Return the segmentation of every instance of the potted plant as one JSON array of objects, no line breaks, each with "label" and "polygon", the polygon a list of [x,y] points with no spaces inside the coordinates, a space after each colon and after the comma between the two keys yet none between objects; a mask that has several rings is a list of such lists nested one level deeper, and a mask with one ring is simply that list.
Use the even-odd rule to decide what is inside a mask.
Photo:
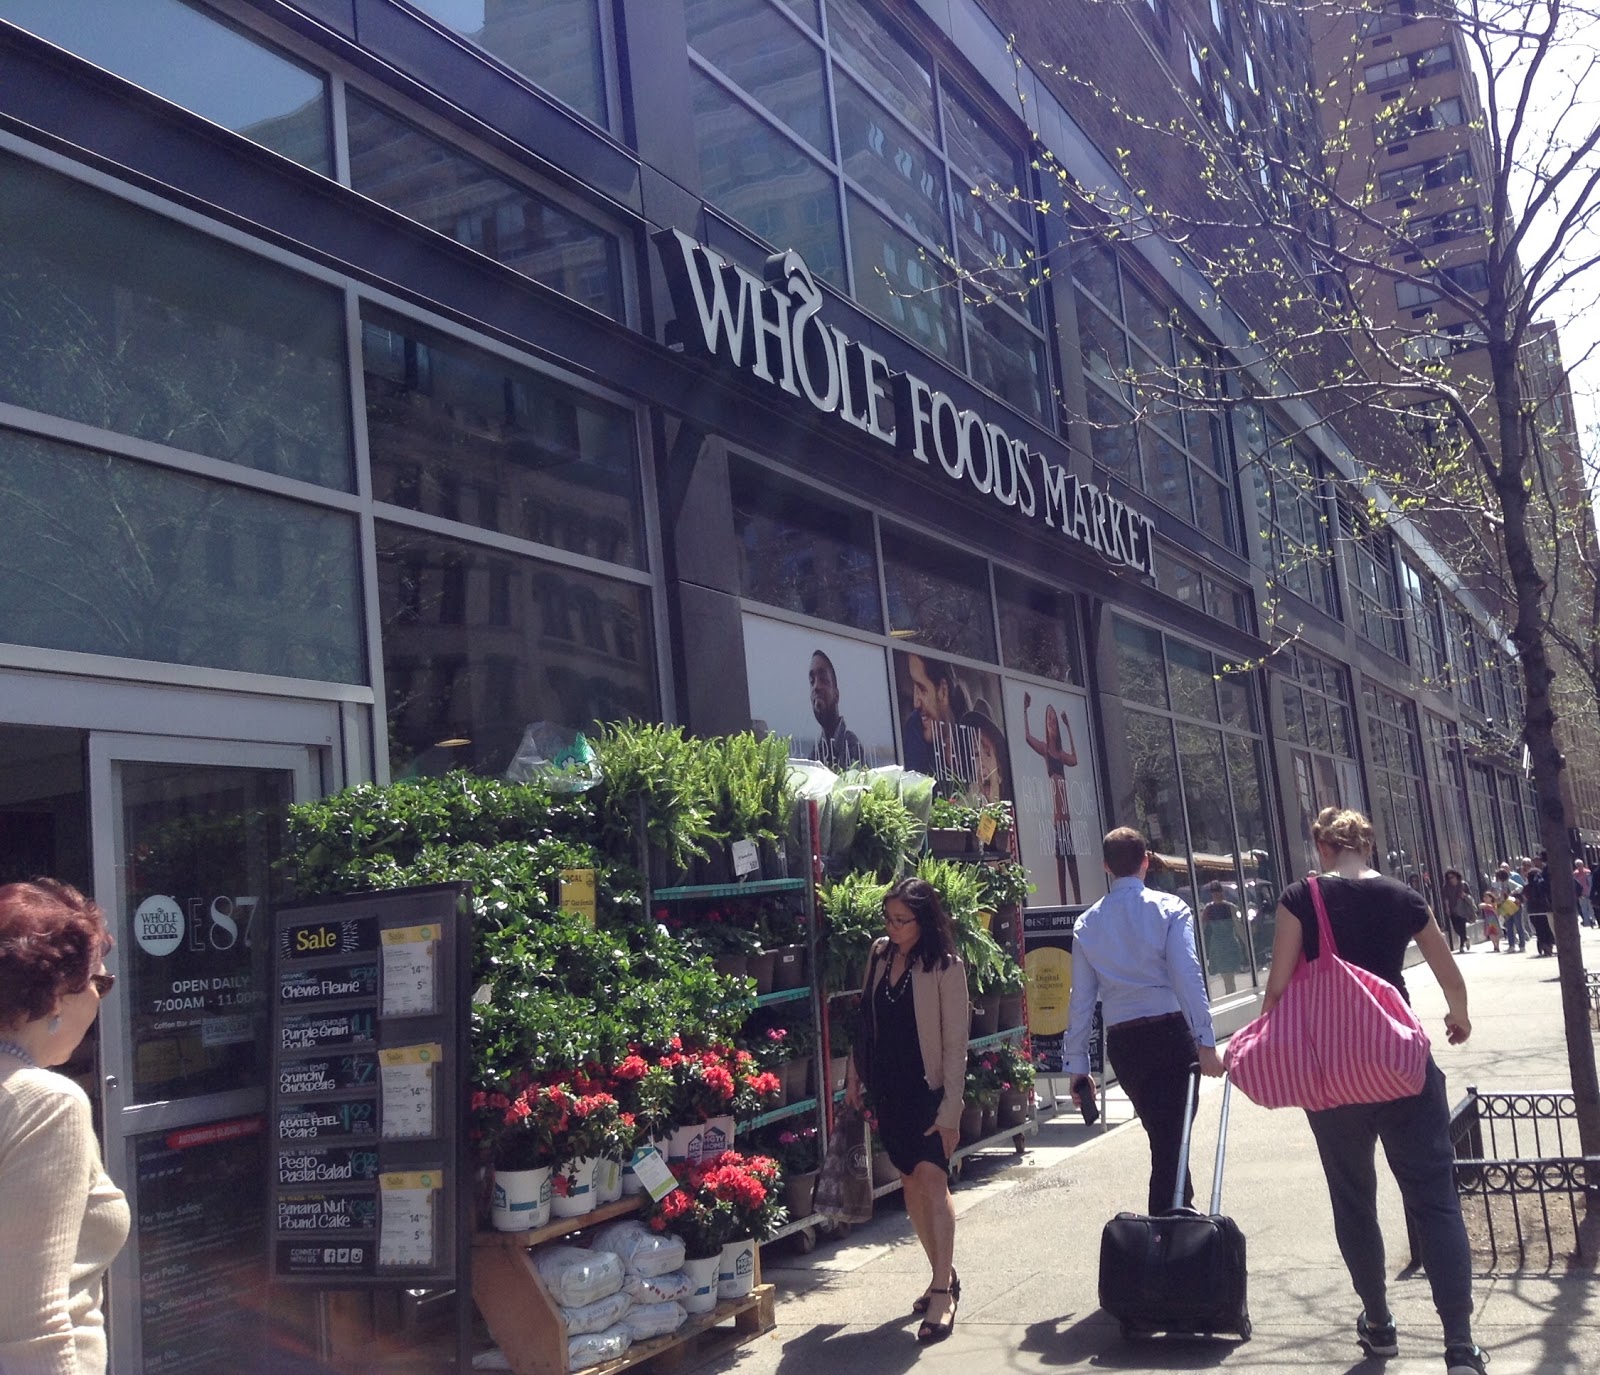
[{"label": "potted plant", "polygon": [[678,727],[630,720],[606,725],[592,741],[604,779],[596,794],[603,837],[612,853],[626,854],[636,845],[641,824],[648,847],[652,886],[681,881],[693,862],[704,855],[706,843],[717,837],[713,823],[714,789],[706,749]]},{"label": "potted plant", "polygon": [[973,1061],[969,1056],[969,1064],[964,1083],[963,1106],[959,1122],[960,1144],[968,1145],[982,1138],[983,1109],[977,1097],[982,1090],[982,1078]]},{"label": "potted plant", "polygon": [[828,1087],[830,1092],[837,1093],[845,1088],[859,1002],[858,998],[837,999],[829,1003],[827,1011],[829,1063],[828,1068]]},{"label": "potted plant", "polygon": [[985,852],[992,854],[1010,853],[1010,842],[1015,823],[1012,803],[1003,800],[982,803],[979,807],[974,829]]},{"label": "potted plant", "polygon": [[784,1179],[784,1204],[792,1218],[803,1218],[811,1215],[815,1187],[819,1166],[819,1140],[817,1128],[813,1126],[781,1130],[777,1138],[778,1156]]},{"label": "potted plant", "polygon": [[933,800],[927,836],[930,852],[937,858],[960,857],[976,853],[978,846],[975,830],[978,820],[978,810],[952,798],[937,797]]},{"label": "potted plant", "polygon": [[632,1155],[641,1147],[653,1147],[666,1157],[671,1133],[675,1125],[672,1116],[675,1087],[670,1073],[658,1063],[652,1063],[634,1049],[611,1072],[611,1090],[625,1113],[632,1119],[634,1128],[633,1150],[625,1157],[620,1189],[625,1196],[643,1193],[643,1185],[631,1165]]},{"label": "potted plant", "polygon": [[710,908],[696,923],[683,926],[680,932],[684,944],[695,952],[711,959],[716,972],[727,977],[750,977],[750,962],[761,953],[760,942],[756,934],[735,915],[718,908]]},{"label": "potted plant", "polygon": [[847,854],[847,865],[851,872],[868,874],[880,881],[893,882],[913,868],[923,845],[926,827],[902,799],[895,780],[877,776],[860,795],[857,804],[857,826]]},{"label": "potted plant", "polygon": [[984,1138],[995,1134],[998,1129],[998,1108],[1002,1081],[998,1068],[998,1059],[995,1052],[989,1051],[976,1056],[976,1087],[973,1095],[982,1115],[980,1133]]},{"label": "potted plant", "polygon": [[649,1205],[645,1216],[646,1224],[654,1230],[678,1236],[685,1245],[684,1271],[688,1279],[689,1289],[677,1300],[689,1314],[712,1312],[716,1307],[721,1248],[729,1230],[728,1210],[700,1184],[701,1167],[678,1161],[672,1168],[679,1184],[660,1200]]},{"label": "potted plant", "polygon": [[480,1089],[474,1092],[470,1101],[473,1114],[480,1122],[494,1162],[491,1225],[498,1231],[520,1231],[542,1226],[549,1221],[552,1201],[551,1175],[559,1133],[566,1126],[567,1095],[561,1091],[530,1085],[514,1095]]},{"label": "potted plant", "polygon": [[1030,1058],[1013,1047],[1007,1046],[996,1056],[1001,1083],[998,1107],[998,1129],[1003,1130],[1012,1127],[1019,1127],[1027,1120],[1036,1076],[1036,1069]]},{"label": "potted plant", "polygon": [[704,1184],[729,1211],[729,1233],[722,1244],[718,1274],[718,1297],[725,1299],[743,1298],[753,1290],[756,1274],[758,1245],[772,1236],[788,1215],[780,1196],[781,1171],[775,1159],[759,1155],[743,1156],[729,1151],[705,1175]]},{"label": "potted plant", "polygon": [[772,989],[785,990],[801,987],[806,981],[806,951],[804,943],[805,928],[800,916],[786,898],[778,897],[766,904],[758,916],[757,927],[758,935],[773,957]]},{"label": "potted plant", "polygon": [[813,1085],[812,1073],[817,1032],[807,1016],[794,1021],[786,1029],[785,1044],[788,1058],[782,1067],[782,1073],[786,1081],[786,1093],[790,1102],[797,1103],[819,1092]]},{"label": "potted plant", "polygon": [[[746,1294],[754,1281],[755,1245],[771,1236],[786,1216],[777,1194],[779,1170],[772,1158],[727,1152],[710,1164],[677,1163],[673,1168],[679,1185],[646,1212],[649,1227],[679,1236],[685,1242],[686,1258],[684,1268],[691,1278],[691,1292],[679,1300],[690,1313],[711,1311],[717,1304],[721,1268],[728,1266],[729,1298],[740,1286]],[[724,1247],[733,1245],[733,1254],[725,1254]]]},{"label": "potted plant", "polygon": [[614,1096],[604,1092],[580,1094],[558,1085],[545,1092],[565,1095],[566,1115],[555,1135],[555,1163],[552,1175],[552,1214],[557,1217],[578,1217],[593,1210],[598,1202],[594,1175],[602,1157],[618,1158],[625,1147],[631,1152],[634,1122],[625,1119],[620,1106]]},{"label": "potted plant", "polygon": [[1023,1025],[1025,973],[1020,963],[1006,954],[1002,968],[996,979],[995,991],[998,995],[998,1014],[996,1030],[1007,1030]]},{"label": "potted plant", "polygon": [[869,876],[850,874],[821,887],[819,898],[823,913],[822,929],[819,938],[819,959],[822,988],[829,993],[853,991],[861,986],[872,944],[885,931],[881,904],[889,886]]}]

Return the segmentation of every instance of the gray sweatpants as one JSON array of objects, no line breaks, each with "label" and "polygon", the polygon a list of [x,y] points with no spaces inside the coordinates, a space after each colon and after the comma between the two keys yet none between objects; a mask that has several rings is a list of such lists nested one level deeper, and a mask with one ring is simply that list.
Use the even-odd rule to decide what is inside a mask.
[{"label": "gray sweatpants", "polygon": [[1371,1322],[1381,1322],[1388,1313],[1384,1243],[1377,1214],[1375,1152],[1379,1139],[1420,1240],[1421,1257],[1442,1324],[1446,1345],[1471,1345],[1472,1294],[1470,1249],[1454,1181],[1453,1154],[1448,1131],[1449,1110],[1443,1073],[1430,1058],[1424,1088],[1415,1096],[1383,1103],[1356,1105],[1306,1112],[1328,1181],[1337,1241],[1357,1294]]}]

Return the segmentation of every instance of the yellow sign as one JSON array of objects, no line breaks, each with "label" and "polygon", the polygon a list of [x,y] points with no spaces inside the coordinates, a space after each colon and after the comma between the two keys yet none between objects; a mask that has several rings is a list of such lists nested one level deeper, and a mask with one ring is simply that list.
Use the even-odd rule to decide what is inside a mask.
[{"label": "yellow sign", "polygon": [[579,914],[586,918],[591,926],[595,925],[597,917],[596,872],[593,868],[561,870],[558,905],[562,908]]},{"label": "yellow sign", "polygon": [[982,815],[979,820],[976,827],[976,833],[982,845],[988,845],[993,838],[997,830],[997,823],[994,817],[987,815]]},{"label": "yellow sign", "polygon": [[1041,946],[1026,952],[1025,963],[1029,1032],[1042,1037],[1061,1035],[1067,1030],[1069,1019],[1069,1005],[1072,981],[1071,956],[1068,951],[1053,946]]}]

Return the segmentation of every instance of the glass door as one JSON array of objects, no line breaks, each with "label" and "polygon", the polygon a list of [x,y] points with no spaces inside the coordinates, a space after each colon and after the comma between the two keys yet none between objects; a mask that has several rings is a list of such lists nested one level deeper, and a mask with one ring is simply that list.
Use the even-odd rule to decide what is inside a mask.
[{"label": "glass door", "polygon": [[264,1236],[268,988],[270,914],[285,892],[285,809],[321,793],[321,762],[317,748],[95,734],[90,735],[90,785],[97,891],[117,942],[106,962],[119,979],[100,1026],[103,1139],[108,1170],[130,1199],[134,1230],[110,1277],[111,1369],[148,1375],[203,1375],[268,1368]]}]

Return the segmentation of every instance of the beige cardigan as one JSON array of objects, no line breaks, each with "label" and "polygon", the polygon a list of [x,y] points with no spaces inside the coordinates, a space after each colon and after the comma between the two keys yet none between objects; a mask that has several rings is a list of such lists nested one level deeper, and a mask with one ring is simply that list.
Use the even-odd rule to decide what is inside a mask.
[{"label": "beige cardigan", "polygon": [[[970,1018],[965,970],[959,958],[953,957],[947,968],[926,970],[919,959],[912,966],[912,987],[914,1012],[926,1082],[931,1090],[946,1090],[934,1122],[937,1127],[954,1130],[959,1126],[965,1084]],[[869,1008],[874,984],[887,976],[889,965],[889,940],[881,937],[872,949],[875,960],[869,960],[868,981],[863,988],[863,1009]]]}]

